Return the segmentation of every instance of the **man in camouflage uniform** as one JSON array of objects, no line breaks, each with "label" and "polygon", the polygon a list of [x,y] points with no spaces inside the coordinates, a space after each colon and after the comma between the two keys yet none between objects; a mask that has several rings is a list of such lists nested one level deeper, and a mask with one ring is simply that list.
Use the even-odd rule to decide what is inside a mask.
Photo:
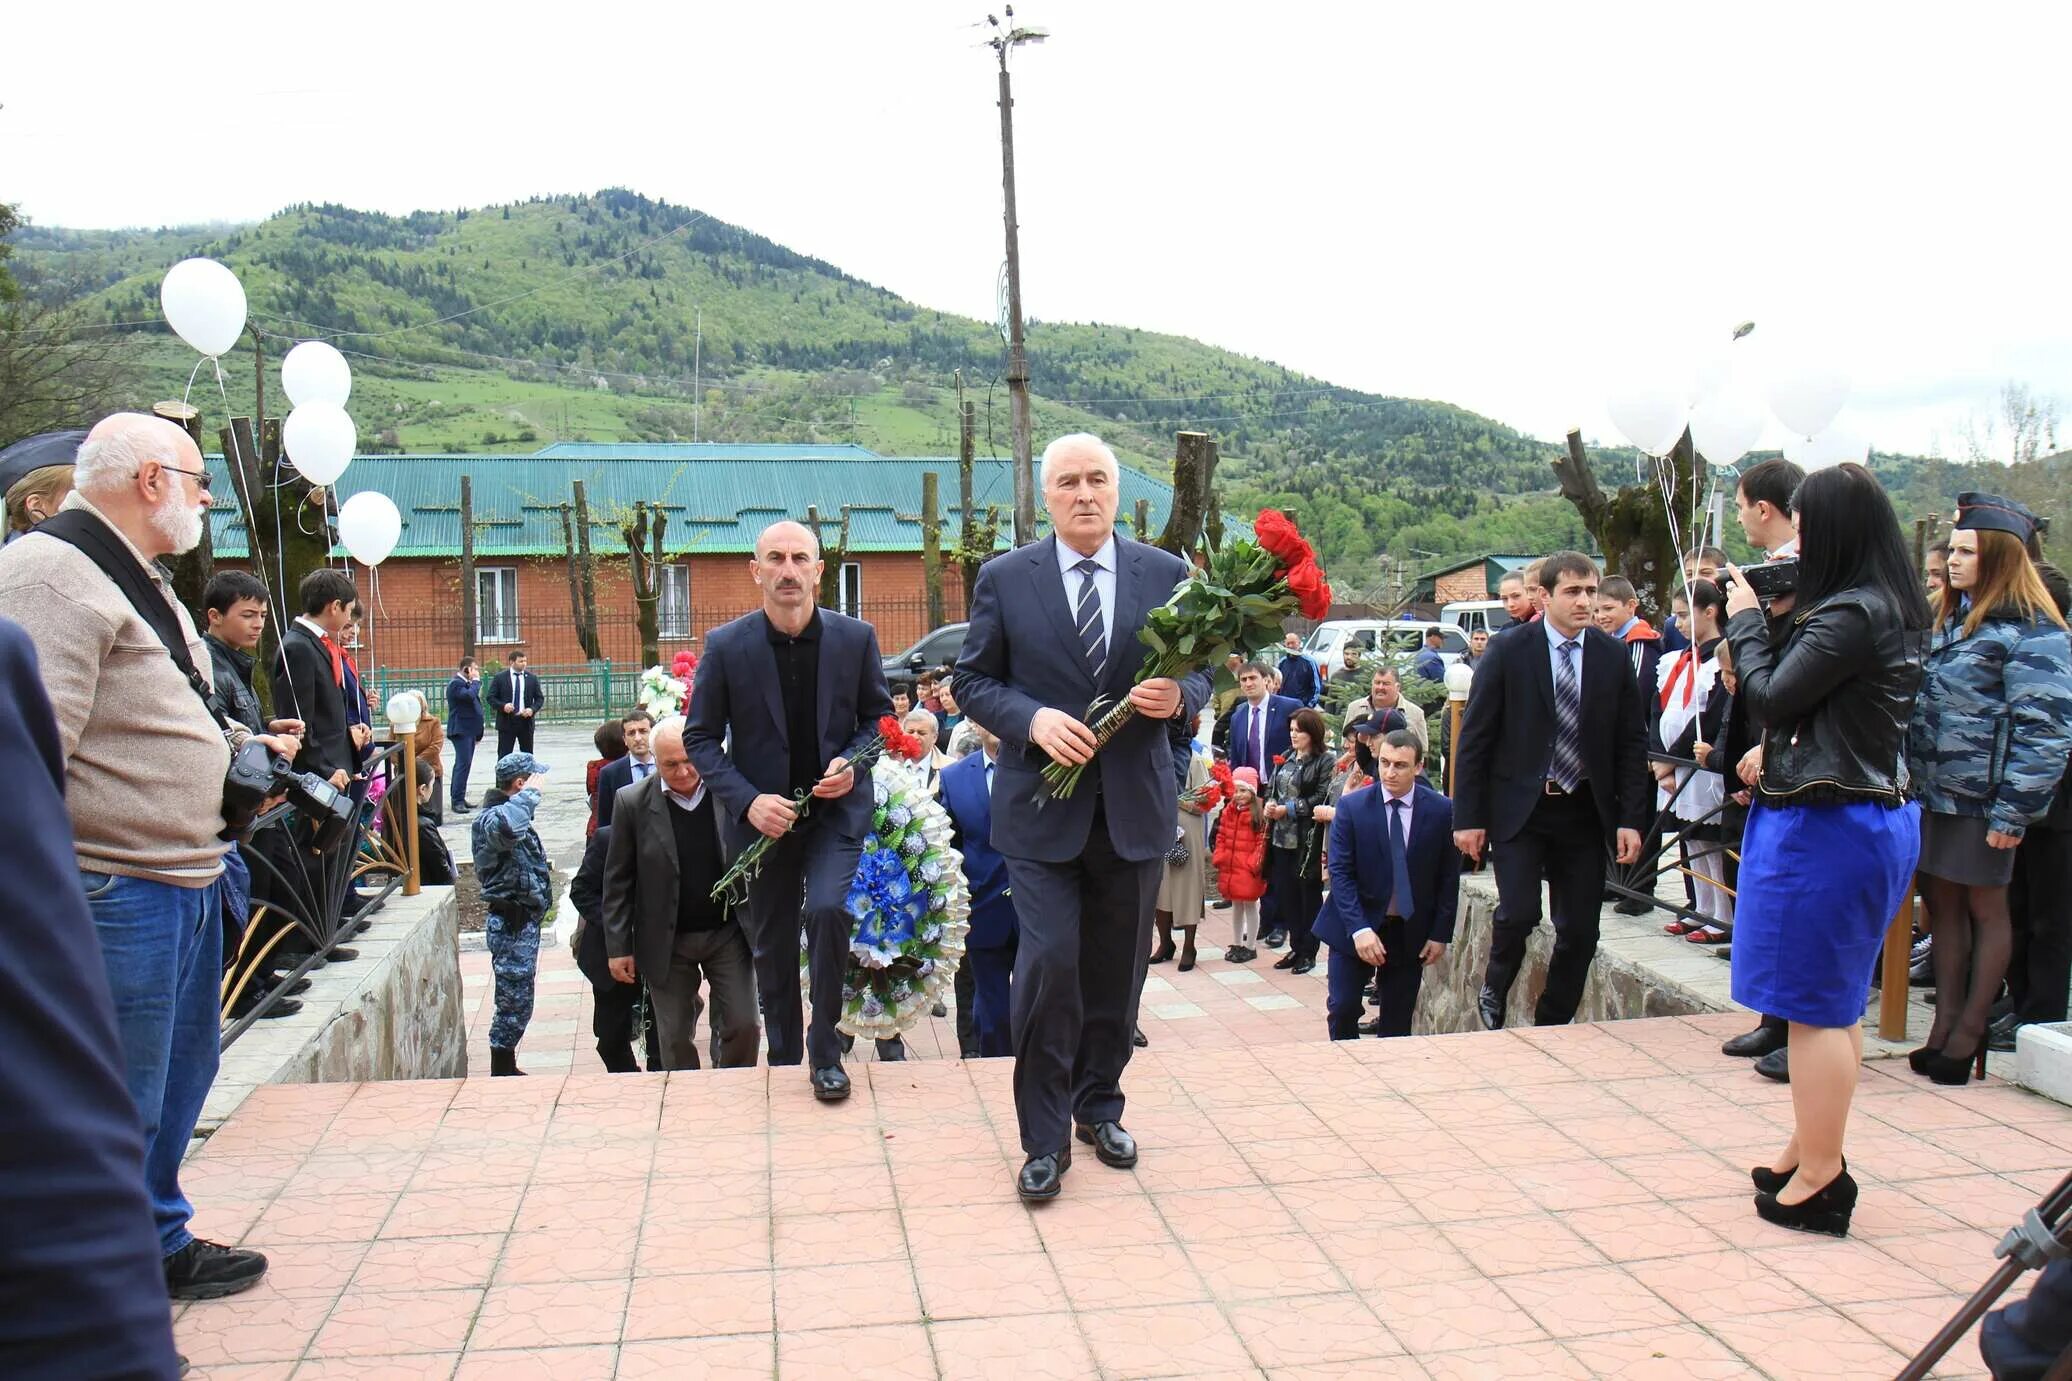
[{"label": "man in camouflage uniform", "polygon": [[491,1076],[522,1075],[515,1063],[515,1050],[532,1016],[540,928],[551,902],[551,871],[533,821],[548,767],[528,752],[516,751],[499,758],[495,767],[496,788],[486,794],[472,828],[472,846],[477,878],[486,908],[485,941],[492,957],[495,1007],[490,1033]]}]

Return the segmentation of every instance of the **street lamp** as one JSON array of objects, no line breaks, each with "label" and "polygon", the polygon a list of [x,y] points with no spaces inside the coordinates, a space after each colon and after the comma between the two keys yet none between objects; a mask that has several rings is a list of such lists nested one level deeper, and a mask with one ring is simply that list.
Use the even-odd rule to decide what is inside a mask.
[{"label": "street lamp", "polygon": [[1012,125],[1012,97],[1008,66],[1011,50],[1023,44],[1040,44],[1049,37],[1047,29],[1012,26],[1013,11],[1010,5],[1004,10],[1010,23],[1004,27],[999,17],[988,14],[988,23],[996,32],[987,42],[999,58],[998,104],[1001,115],[1009,352],[1007,380],[1011,403],[1015,541],[1018,546],[1035,540],[1036,498],[1032,451],[1032,419],[1021,300]]}]

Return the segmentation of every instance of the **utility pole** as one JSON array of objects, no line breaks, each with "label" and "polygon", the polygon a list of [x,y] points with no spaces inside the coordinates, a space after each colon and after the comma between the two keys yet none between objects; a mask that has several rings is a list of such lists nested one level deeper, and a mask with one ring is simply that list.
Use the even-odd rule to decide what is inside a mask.
[{"label": "utility pole", "polygon": [[702,402],[702,305],[697,309],[694,342],[694,443],[700,440],[700,426]]},{"label": "utility pole", "polygon": [[1009,358],[1007,378],[1012,410],[1012,432],[1015,542],[1018,546],[1035,540],[1036,498],[1032,453],[1032,420],[1021,299],[1013,147],[1011,84],[1008,65],[1010,53],[1017,45],[1042,43],[1049,36],[1046,29],[1012,26],[1013,11],[1010,5],[1005,9],[1010,25],[1003,29],[998,18],[988,14],[988,23],[999,32],[987,42],[997,53],[1002,142]]}]

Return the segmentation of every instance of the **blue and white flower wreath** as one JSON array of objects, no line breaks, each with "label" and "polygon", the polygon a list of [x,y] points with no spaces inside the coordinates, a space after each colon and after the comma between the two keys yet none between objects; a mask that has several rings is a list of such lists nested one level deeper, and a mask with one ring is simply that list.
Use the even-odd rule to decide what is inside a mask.
[{"label": "blue and white flower wreath", "polygon": [[[842,1030],[859,1038],[890,1039],[917,1025],[953,986],[969,924],[969,892],[947,813],[906,765],[882,759],[872,772],[873,820],[845,906],[852,920],[849,962],[844,982]],[[801,983],[810,989],[802,943]]]}]

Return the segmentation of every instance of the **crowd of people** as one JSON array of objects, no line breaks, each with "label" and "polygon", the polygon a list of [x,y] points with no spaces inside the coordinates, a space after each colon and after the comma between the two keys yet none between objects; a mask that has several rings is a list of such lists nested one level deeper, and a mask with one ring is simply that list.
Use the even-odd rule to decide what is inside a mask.
[{"label": "crowd of people", "polygon": [[[1327,670],[1299,642],[1230,663],[1224,692],[1205,673],[1137,682],[1137,629],[1185,573],[1179,559],[1116,533],[1117,462],[1097,437],[1057,440],[1041,464],[1053,535],[983,567],[958,665],[888,682],[871,625],[820,607],[817,536],[786,520],[760,533],[750,561],[761,604],[710,634],[680,715],[632,711],[598,728],[585,856],[570,891],[604,1068],[803,1067],[815,1099],[849,1096],[841,1002],[853,920],[845,905],[872,822],[871,743],[889,717],[921,745],[901,771],[948,816],[971,906],[955,992],[962,1055],[1013,1058],[1023,1200],[1059,1196],[1078,1142],[1111,1168],[1137,1164],[1122,1087],[1148,968],[1202,963],[1198,931],[1225,916],[1220,962],[1243,966],[1270,948],[1294,976],[1327,962],[1326,1035],[1409,1035],[1424,973],[1452,947],[1462,871],[1487,865],[1499,897],[1478,1009],[1486,1027],[1508,1024],[1531,933],[1549,915],[1555,943],[1530,1019],[1564,1024],[1580,1012],[1613,866],[1645,914],[1671,846],[1689,888],[1670,933],[1728,950],[1734,997],[1762,1020],[1726,1046],[1792,1083],[1794,1134],[1752,1177],[1760,1216],[1791,1228],[1846,1234],[1858,1191],[1842,1157],[1869,989],[1890,921],[1917,889],[1926,903],[1916,957],[1935,987],[1936,1022],[1910,1064],[1926,1079],[1962,1085],[2022,1023],[2065,1019],[2072,908],[2072,666],[2065,578],[2041,558],[2042,521],[2007,498],[1965,493],[1925,572],[1914,567],[1890,503],[1867,469],[1760,462],[1738,478],[1737,515],[1760,564],[1700,547],[1659,631],[1630,583],[1574,550],[1551,553],[1501,581],[1507,626],[1470,641],[1471,683],[1456,745],[1444,743],[1404,685],[1445,675],[1438,638],[1403,659],[1351,642]],[[65,1007],[46,1059],[11,1061],[10,1120],[40,1102],[76,1171],[57,1188],[0,1173],[9,1229],[29,1223],[7,1268],[84,1234],[73,1290],[23,1346],[170,1358],[165,1301],[231,1295],[263,1278],[264,1256],[194,1238],[178,1170],[217,1066],[223,966],[263,910],[278,934],[248,1000],[290,1004],[285,979],[315,962],[350,962],[353,895],[315,930],[269,904],[315,846],[294,809],[249,832],[231,806],[198,810],[195,783],[223,781],[250,744],[365,812],[380,791],[370,703],[352,653],[360,606],[351,576],[327,566],[302,579],[270,657],[272,715],[253,686],[277,596],[251,574],[219,573],[194,622],[158,563],[195,545],[210,502],[206,468],[187,434],[159,419],[119,413],[91,430],[0,458],[14,540],[0,554],[0,676],[11,689],[0,748],[20,788],[5,880],[51,924],[63,982],[0,962],[11,996]],[[447,683],[444,723],[422,703],[414,790],[428,817],[427,873],[453,872],[434,828],[442,803],[469,826],[496,984],[490,1074],[517,1077],[552,875],[534,819],[549,772],[532,750],[546,692],[520,650],[509,650],[486,690],[473,657]],[[1104,745],[1074,709],[1106,697],[1138,712]],[[473,751],[493,718],[499,739],[491,789],[468,801]],[[1051,762],[1085,767],[1078,792],[1048,796],[1038,777]],[[750,845],[765,852],[737,895],[720,885]],[[150,1222],[157,1241],[148,1299],[133,1289]],[[1440,791],[1436,749],[1451,752],[1451,793]],[[906,1058],[897,1035],[877,1038],[879,1059]]]}]

